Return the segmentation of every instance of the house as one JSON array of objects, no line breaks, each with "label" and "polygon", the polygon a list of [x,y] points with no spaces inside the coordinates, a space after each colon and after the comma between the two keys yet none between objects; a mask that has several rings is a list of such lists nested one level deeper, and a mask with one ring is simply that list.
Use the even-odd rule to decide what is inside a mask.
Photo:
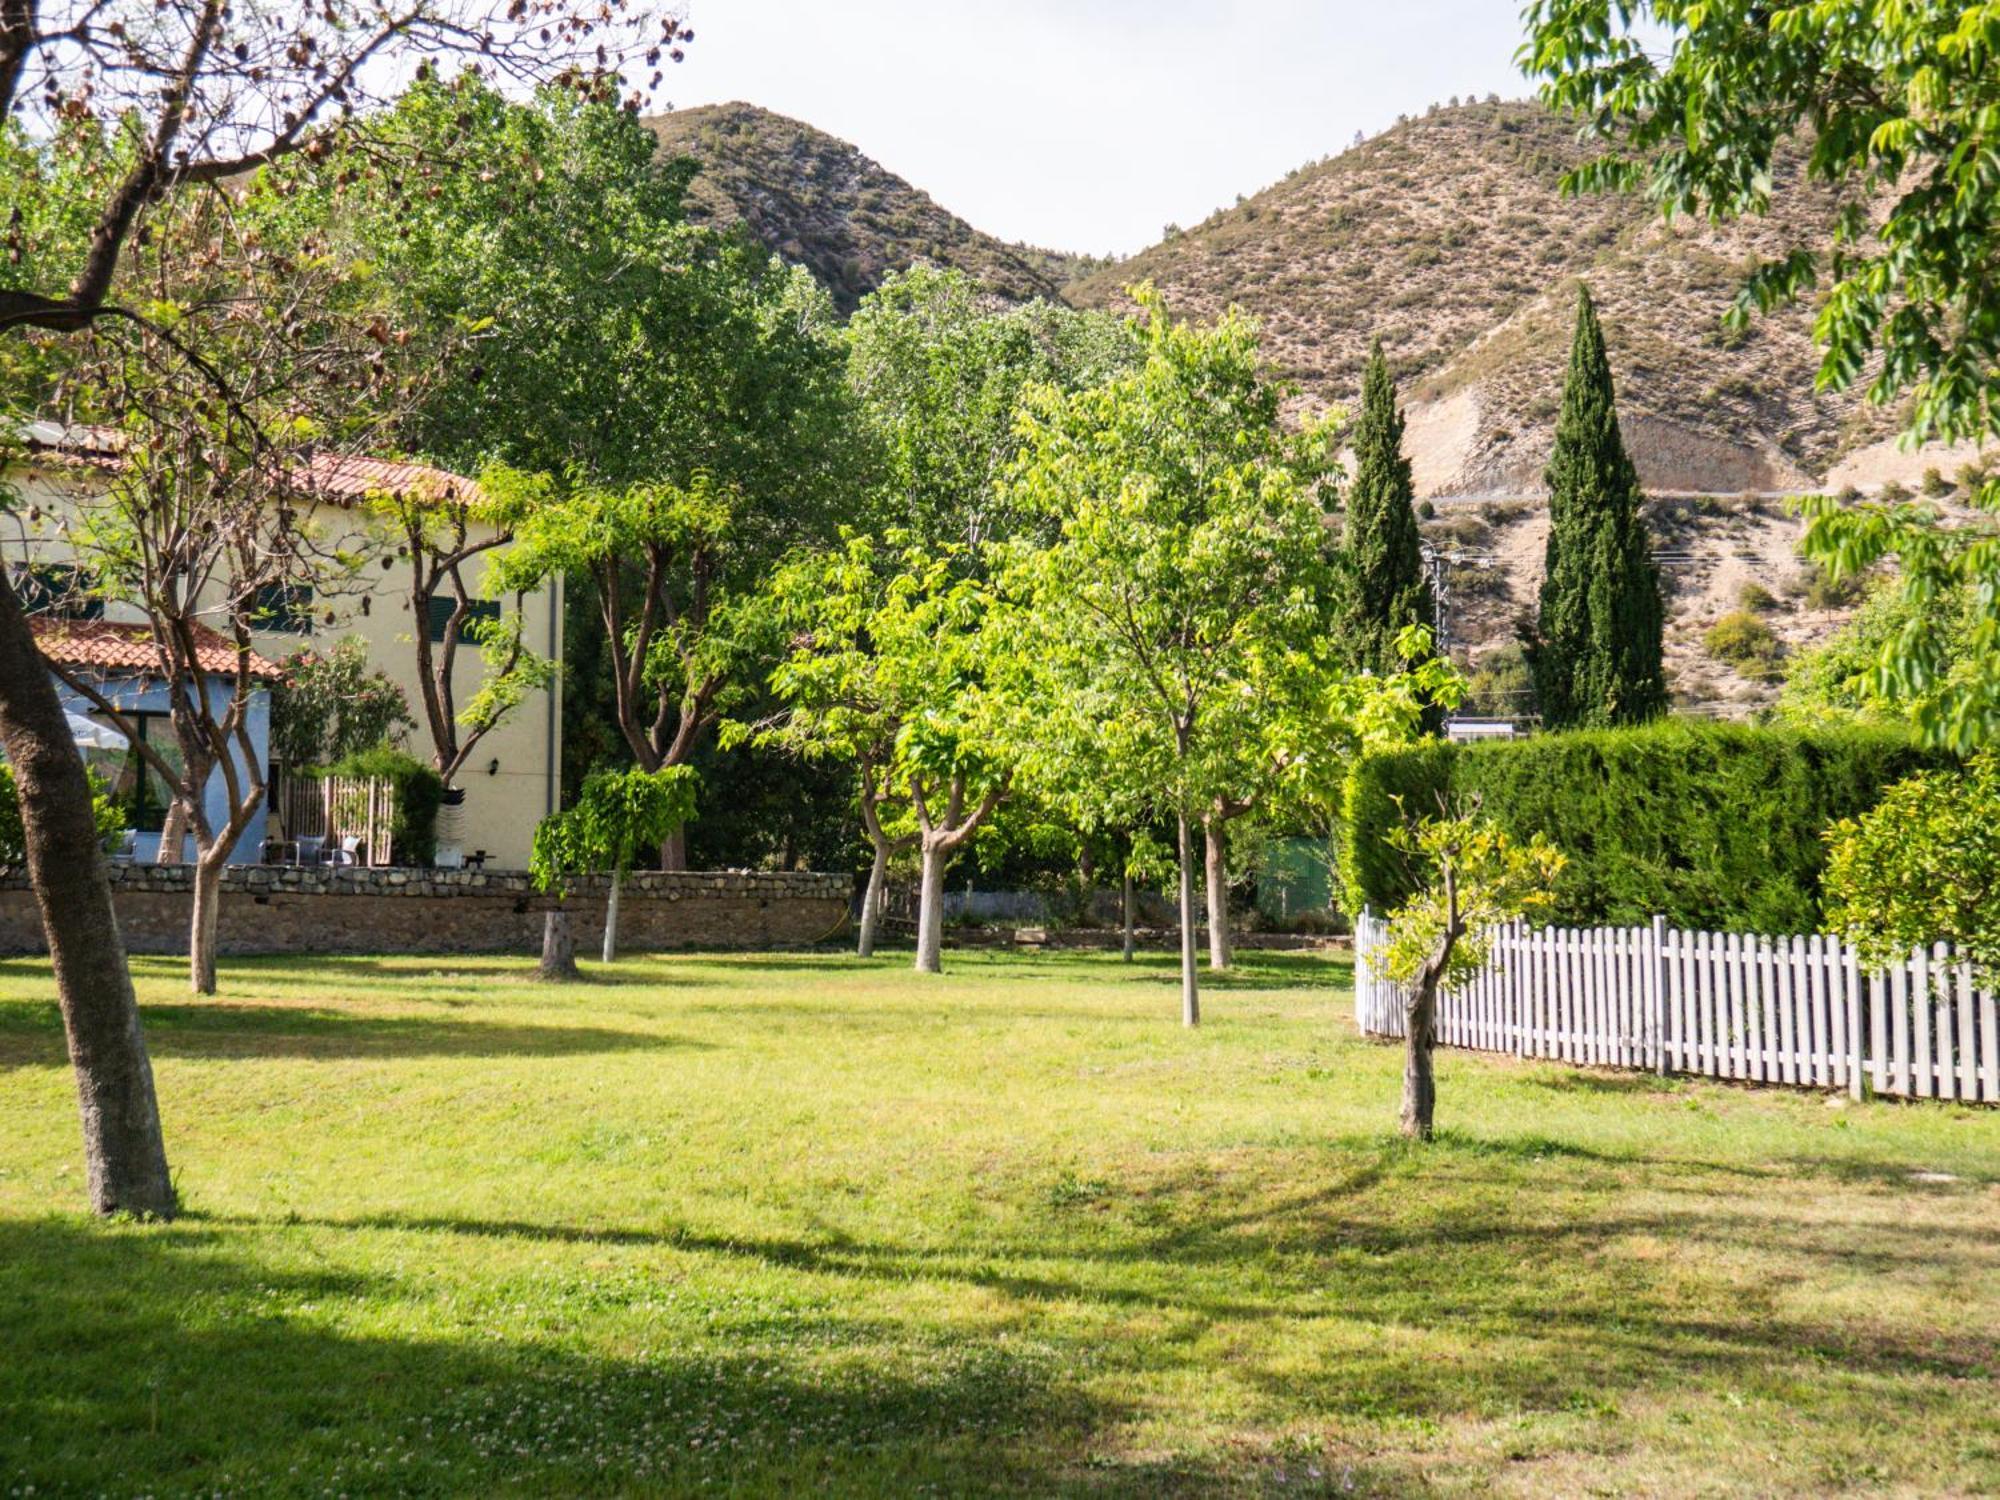
[{"label": "house", "polygon": [[[313,599],[296,589],[271,602],[256,633],[249,735],[270,774],[268,685],[281,675],[283,660],[304,649],[324,651],[348,637],[366,642],[370,664],[398,685],[417,725],[407,746],[420,759],[431,759],[416,648],[417,632],[441,644],[456,600],[433,599],[425,619],[413,619],[410,595],[414,564],[399,539],[368,516],[369,498],[395,494],[477,494],[472,481],[421,465],[340,455],[314,455],[302,479],[321,503],[343,507],[352,518],[354,545],[374,554],[336,598]],[[0,551],[25,605],[37,613],[37,634],[47,652],[101,675],[102,690],[119,708],[140,714],[143,733],[168,732],[157,659],[141,612],[112,600],[67,601],[76,563],[61,538],[61,523],[104,492],[121,464],[120,434],[36,422],[0,473],[0,489],[11,491],[16,524],[0,542]],[[486,735],[455,779],[465,796],[457,818],[459,846],[468,854],[484,853],[491,867],[526,869],[536,824],[559,803],[561,749],[560,679],[533,691],[508,719]],[[157,847],[162,817],[156,781],[127,764],[140,757],[100,746],[87,754],[118,782],[140,837],[136,858]],[[518,607],[509,600],[477,600],[461,621],[450,686],[460,706],[471,700],[485,674],[480,645],[471,636],[475,623]],[[562,593],[559,581],[520,599],[522,636],[531,649],[559,661],[562,654]],[[254,862],[263,854],[268,807],[232,852],[232,862]],[[212,630],[200,645],[204,671],[213,649],[233,674],[234,649]],[[476,594],[493,551],[471,557],[462,572]],[[103,722],[76,693],[63,691],[71,712]],[[492,530],[476,519],[469,523],[474,541],[492,540]],[[284,767],[278,767],[266,803],[277,800]],[[221,794],[219,768],[210,786],[211,806]],[[229,693],[226,680],[208,691]]]},{"label": "house", "polygon": [[[180,755],[170,723],[167,686],[159,678],[158,659],[147,627],[98,618],[78,619],[43,613],[32,620],[36,640],[46,658],[92,680],[139,736],[176,762]],[[59,680],[58,692],[73,719],[88,719],[107,731],[94,736],[85,754],[126,808],[127,824],[135,833],[133,856],[144,863],[156,860],[171,798],[157,771],[89,701]],[[203,672],[217,674],[204,682],[219,715],[229,697],[237,660],[233,645],[213,630],[197,626],[196,651]],[[269,686],[283,676],[280,667],[254,652],[248,669],[256,686],[249,701],[247,731],[258,755],[268,756]],[[231,863],[255,862],[262,851],[266,814],[261,808],[231,854]],[[227,821],[229,806],[220,768],[205,789],[210,822],[218,827]],[[192,861],[192,841],[184,844],[180,862]]]}]

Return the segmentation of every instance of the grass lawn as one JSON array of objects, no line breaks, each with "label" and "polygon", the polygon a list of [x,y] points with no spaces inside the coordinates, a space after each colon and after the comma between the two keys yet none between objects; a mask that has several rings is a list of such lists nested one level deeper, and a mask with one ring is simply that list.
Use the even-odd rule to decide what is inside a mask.
[{"label": "grass lawn", "polygon": [[942,981],[836,955],[635,959],[584,988],[538,987],[523,961],[232,961],[218,1001],[190,1003],[177,963],[141,960],[142,998],[186,1218],[170,1226],[100,1225],[84,1216],[74,1100],[49,982],[32,961],[0,963],[0,1495],[525,1493],[1156,1494],[1482,1492],[1641,1494],[2000,1491],[2000,1112],[1868,1103],[1442,1055],[1439,1143],[1413,1150],[1392,1139],[1400,1054],[1353,1036],[1344,967],[1320,957],[1257,957],[1206,992],[1202,1031],[1183,1033],[1169,961],[951,954]]}]

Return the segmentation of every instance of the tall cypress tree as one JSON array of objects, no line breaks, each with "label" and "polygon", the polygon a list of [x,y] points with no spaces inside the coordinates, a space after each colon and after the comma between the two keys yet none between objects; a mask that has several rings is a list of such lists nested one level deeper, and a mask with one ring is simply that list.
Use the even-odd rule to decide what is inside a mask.
[{"label": "tall cypress tree", "polygon": [[1543,721],[1552,729],[1637,723],[1658,716],[1668,706],[1662,666],[1663,607],[1658,574],[1639,512],[1642,494],[1635,468],[1623,444],[1616,413],[1612,377],[1594,305],[1586,287],[1580,293],[1577,322],[1551,460],[1546,472],[1551,520],[1537,634],[1530,651]]},{"label": "tall cypress tree", "polygon": [[1425,576],[1410,465],[1402,450],[1405,421],[1397,406],[1395,387],[1378,339],[1374,344],[1364,373],[1361,408],[1353,439],[1354,477],[1347,496],[1346,539],[1354,591],[1349,607],[1350,639],[1356,666],[1379,672],[1394,671],[1404,665],[1395,648],[1398,634],[1412,624],[1432,625],[1434,618],[1433,597]]}]

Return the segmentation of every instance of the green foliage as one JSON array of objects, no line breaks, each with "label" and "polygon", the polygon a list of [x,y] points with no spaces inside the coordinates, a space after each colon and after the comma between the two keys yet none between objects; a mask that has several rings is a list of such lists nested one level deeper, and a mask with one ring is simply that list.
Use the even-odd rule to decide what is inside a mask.
[{"label": "green foliage", "polygon": [[1345,545],[1352,589],[1347,626],[1347,646],[1357,667],[1386,675],[1403,666],[1396,642],[1409,626],[1433,626],[1436,612],[1425,572],[1415,511],[1410,462],[1403,451],[1404,420],[1379,339],[1373,346],[1363,377],[1361,412],[1352,434],[1354,473],[1346,489]]},{"label": "green foliage", "polygon": [[1873,807],[1884,787],[1938,760],[1891,731],[1853,727],[1795,729],[1670,720],[1638,728],[1543,736],[1521,741],[1460,746],[1431,744],[1370,755],[1356,764],[1349,779],[1342,873],[1352,898],[1385,913],[1406,902],[1426,876],[1392,845],[1403,818],[1440,806],[1440,799],[1478,800],[1482,811],[1517,840],[1544,833],[1569,859],[1555,887],[1552,920],[1575,925],[1643,923],[1658,912],[1683,927],[1780,933],[1813,931],[1819,924],[1825,826]]},{"label": "green foliage", "polygon": [[358,637],[341,640],[324,653],[307,648],[280,662],[285,676],[272,688],[270,706],[270,751],[273,758],[296,771],[319,767],[382,744],[398,744],[414,724],[401,689],[385,673],[370,668],[367,643]]},{"label": "green foliage", "polygon": [[1964,767],[1920,773],[1889,788],[1877,806],[1860,817],[1842,819],[1827,830],[1826,927],[1855,945],[1864,963],[1878,967],[1902,960],[1912,949],[1948,941],[1978,965],[1989,984],[2000,968],[2000,802],[2000,758],[1989,752]]},{"label": "green foliage", "polygon": [[1521,644],[1509,641],[1486,653],[1469,673],[1462,710],[1472,714],[1506,718],[1524,717],[1536,711],[1533,672]]},{"label": "green foliage", "polygon": [[1430,875],[1423,885],[1391,913],[1391,937],[1381,959],[1384,974],[1396,983],[1411,985],[1444,944],[1449,946],[1439,983],[1447,988],[1477,973],[1487,961],[1491,930],[1505,923],[1546,912],[1553,903],[1550,887],[1564,868],[1565,858],[1539,831],[1523,842],[1510,837],[1493,819],[1476,811],[1455,811],[1442,816],[1418,816],[1412,808],[1412,820],[1392,830],[1391,844]]},{"label": "green foliage", "polygon": [[1531,655],[1542,716],[1551,729],[1641,723],[1665,711],[1667,699],[1661,659],[1664,607],[1639,506],[1642,498],[1637,474],[1623,443],[1616,414],[1612,378],[1595,309],[1586,288],[1580,289],[1575,334],[1548,471],[1550,525],[1538,623]]},{"label": "green foliage", "polygon": [[989,625],[996,606],[995,592],[959,546],[926,547],[913,533],[895,531],[881,539],[844,531],[840,549],[796,558],[776,574],[767,592],[778,624],[792,643],[769,679],[783,712],[768,724],[729,726],[725,742],[753,739],[811,760],[851,765],[890,838],[908,833],[915,796],[938,798],[940,812],[953,782],[976,803],[1008,781],[1013,765],[1009,724],[1015,705],[1004,689],[1009,667],[1005,635]]},{"label": "green foliage", "polygon": [[1017,520],[1000,509],[999,486],[1019,446],[1015,412],[1031,384],[1073,390],[1095,385],[1138,359],[1137,340],[1125,319],[1039,301],[1021,305],[995,302],[962,273],[920,266],[891,277],[864,301],[849,325],[848,380],[881,441],[884,468],[877,503],[886,521],[926,547],[957,545],[972,549],[1010,535]]},{"label": "green foliage", "polygon": [[[19,869],[24,865],[26,856],[24,826],[14,774],[11,766],[0,760],[0,867]],[[121,839],[127,827],[124,805],[112,796],[112,788],[93,767],[87,771],[92,795],[92,808],[101,847],[108,849]]]},{"label": "green foliage", "polygon": [[[1977,611],[1961,589],[1916,604],[1894,583],[1884,582],[1869,595],[1858,612],[1840,631],[1793,657],[1777,707],[1780,718],[1799,723],[1854,719],[1901,723],[1923,715],[1925,702],[1934,705],[1974,681],[1982,670],[1973,646]],[[1920,633],[1936,641],[1939,674],[1913,702],[1896,667],[1907,640]]]},{"label": "green foliage", "polygon": [[444,793],[443,779],[433,767],[392,745],[382,744],[347,754],[325,769],[328,776],[365,779],[376,778],[388,781],[394,789],[395,813],[391,828],[392,847],[400,864],[423,867],[435,860],[437,840],[436,824]]},{"label": "green foliage", "polygon": [[[1668,212],[1763,213],[1774,191],[1781,149],[1803,147],[1808,176],[1842,189],[1832,251],[1803,243],[1752,269],[1731,318],[1810,295],[1817,301],[1818,388],[1845,389],[1868,376],[1868,399],[1881,406],[1907,400],[1906,441],[1986,442],[2000,432],[2000,283],[1992,274],[1992,247],[2000,237],[2000,19],[1991,4],[1819,3],[1771,6],[1758,0],[1532,0],[1522,61],[1551,103],[1590,119],[1611,150],[1565,179],[1569,188],[1644,190]],[[1989,527],[1947,528],[1932,507],[1886,491],[1876,504],[1808,501],[1807,553],[1847,575],[1894,556],[1901,565],[1905,594],[1917,609],[1951,592],[1970,590],[1973,671],[1944,683],[1947,640],[1919,617],[1883,661],[1928,743],[1969,751],[2000,733],[2000,545]],[[1989,516],[2000,511],[2000,484],[1987,477],[1970,501]]]},{"label": "green foliage", "polygon": [[1927,498],[1936,499],[1945,497],[1952,493],[1954,485],[1946,479],[1937,467],[1928,467],[1923,473],[1920,491]]},{"label": "green foliage", "polygon": [[530,871],[539,889],[563,893],[566,881],[581,874],[623,874],[629,872],[642,851],[653,850],[693,818],[698,778],[690,766],[670,766],[651,773],[640,770],[600,770],[587,777],[575,805],[544,818],[535,831]]},{"label": "green foliage", "polygon": [[1744,677],[1761,681],[1775,680],[1780,674],[1783,651],[1782,644],[1769,625],[1757,614],[1746,608],[1728,612],[1708,628],[1703,637],[1704,646],[1711,656],[1732,666]]}]

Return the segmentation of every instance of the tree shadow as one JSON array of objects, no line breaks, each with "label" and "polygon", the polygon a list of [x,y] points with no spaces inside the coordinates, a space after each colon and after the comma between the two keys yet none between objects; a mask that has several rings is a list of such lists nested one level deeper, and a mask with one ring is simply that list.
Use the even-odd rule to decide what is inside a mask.
[{"label": "tree shadow", "polygon": [[[707,1050],[710,1044],[683,1037],[586,1026],[557,1026],[419,1015],[374,1015],[353,1011],[215,1000],[140,1006],[148,1050],[154,1057],[203,1059],[425,1057],[556,1057],[637,1051]],[[63,1065],[67,1058],[59,1010],[52,1001],[0,1001],[0,1066]]]},{"label": "tree shadow", "polygon": [[[986,1342],[925,1352],[919,1360],[788,1365],[766,1348],[719,1340],[613,1357],[536,1339],[526,1318],[518,1335],[406,1336],[341,1331],[399,1297],[392,1278],[339,1270],[284,1269],[241,1254],[232,1237],[200,1224],[119,1230],[49,1221],[0,1224],[0,1307],[12,1310],[11,1356],[0,1364],[0,1476],[41,1493],[162,1492],[469,1494],[683,1493],[715,1487],[738,1494],[955,1491],[973,1474],[1000,1490],[1031,1494],[1058,1488],[1066,1456],[1119,1414],[1035,1351]],[[831,1331],[801,1317],[780,1333],[802,1344],[830,1341]]]}]

